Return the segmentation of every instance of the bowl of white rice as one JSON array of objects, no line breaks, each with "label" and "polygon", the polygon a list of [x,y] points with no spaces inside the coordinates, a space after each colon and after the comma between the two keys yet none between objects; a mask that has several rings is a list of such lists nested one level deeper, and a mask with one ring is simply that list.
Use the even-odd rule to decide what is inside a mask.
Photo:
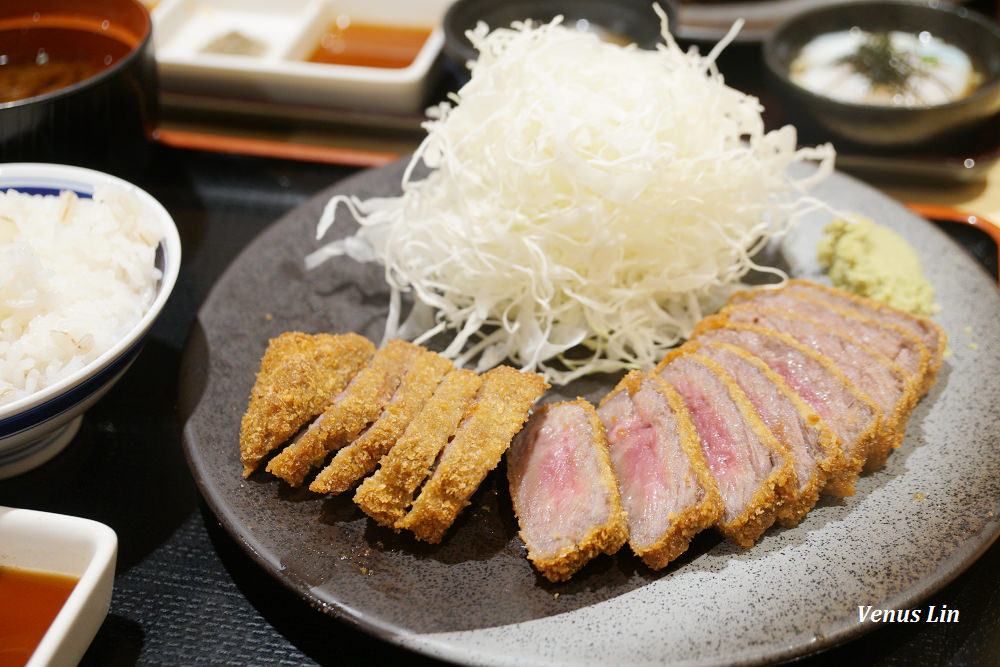
[{"label": "bowl of white rice", "polygon": [[163,308],[175,284],[181,260],[180,238],[171,216],[152,196],[134,185],[113,176],[85,168],[51,164],[13,163],[0,165],[0,479],[16,475],[36,467],[52,458],[74,439],[84,414],[127,370],[139,352],[145,335]]}]

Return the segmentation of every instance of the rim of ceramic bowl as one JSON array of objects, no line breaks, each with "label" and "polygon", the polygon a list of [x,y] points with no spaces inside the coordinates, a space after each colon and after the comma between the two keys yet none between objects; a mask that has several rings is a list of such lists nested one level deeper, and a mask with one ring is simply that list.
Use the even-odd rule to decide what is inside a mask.
[{"label": "rim of ceramic bowl", "polygon": [[[143,3],[138,0],[120,0],[140,10],[144,20],[144,30],[138,34],[127,28],[123,31],[133,35],[136,39],[135,43],[125,43],[129,50],[120,60],[109,67],[78,82],[38,95],[0,103],[0,110],[45,102],[59,97],[71,95],[78,91],[95,86],[108,79],[115,76],[122,70],[130,66],[138,59],[143,57],[143,53],[152,39],[153,23],[149,11]],[[74,7],[78,13],[84,13],[88,3],[80,3],[79,7]],[[87,16],[98,20],[101,15],[96,14],[87,14]]]},{"label": "rim of ceramic bowl", "polygon": [[[444,51],[454,57],[459,56],[465,61],[474,60],[478,57],[478,53],[465,36],[465,32],[474,28],[475,24],[466,25],[459,20],[473,17],[478,21],[482,21],[495,11],[503,12],[505,8],[503,3],[478,0],[456,0],[447,9],[442,19],[442,24],[445,40]],[[565,8],[561,11],[555,11],[555,15],[564,15],[564,25],[569,25],[573,17],[567,17],[571,9],[579,9],[588,5],[607,6],[632,15],[637,18],[642,17],[648,12],[648,21],[654,26],[649,30],[654,42],[661,42],[659,22],[652,8],[652,3],[645,0],[618,0],[610,2],[606,0],[548,0],[538,3],[528,0],[516,0],[515,4],[536,10],[547,11],[553,6],[561,6]],[[511,27],[507,24],[489,25],[490,30]],[[665,3],[664,8],[668,15],[672,14],[672,7]],[[546,20],[528,15],[527,20]]]},{"label": "rim of ceramic bowl", "polygon": [[181,261],[181,244],[178,230],[172,216],[155,198],[139,187],[123,179],[92,169],[68,165],[41,163],[0,163],[0,190],[14,189],[71,190],[81,195],[92,196],[97,186],[110,185],[126,190],[136,196],[142,206],[161,222],[163,237],[157,246],[162,249],[163,265],[155,296],[140,320],[110,348],[76,372],[35,392],[0,407],[0,426],[9,419],[59,397],[72,388],[99,373],[138,343],[158,317],[172,292],[178,278]]},{"label": "rim of ceramic bowl", "polygon": [[813,16],[878,6],[907,6],[930,14],[942,12],[970,22],[991,33],[1000,45],[1000,26],[992,22],[985,16],[973,9],[943,0],[874,0],[866,1],[848,0],[842,3],[823,5],[793,15],[778,25],[762,45],[762,52],[765,65],[773,75],[808,99],[817,100],[839,109],[885,113],[934,110],[946,110],[966,106],[988,95],[993,95],[1000,84],[1000,72],[967,96],[939,104],[911,105],[900,107],[872,104],[847,102],[816,93],[799,85],[791,80],[787,67],[783,66],[776,52],[778,45],[788,30],[798,23]]}]

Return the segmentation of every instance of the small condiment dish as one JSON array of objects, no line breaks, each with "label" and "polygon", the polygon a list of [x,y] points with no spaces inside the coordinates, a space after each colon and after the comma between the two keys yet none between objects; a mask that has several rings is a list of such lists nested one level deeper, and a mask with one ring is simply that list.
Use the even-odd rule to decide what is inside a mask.
[{"label": "small condiment dish", "polygon": [[642,0],[512,0],[501,2],[486,0],[458,0],[449,7],[444,19],[445,44],[443,49],[451,70],[461,79],[468,79],[467,63],[478,56],[465,33],[483,21],[490,29],[511,27],[512,22],[530,20],[539,23],[547,23],[562,15],[564,25],[595,32],[603,38],[620,43],[634,43],[641,48],[651,49],[661,40],[660,23],[652,8],[652,3]]},{"label": "small condiment dish", "polygon": [[[31,510],[0,507],[0,566],[77,578],[77,582],[29,659],[26,667],[43,667],[78,664],[108,614],[112,594],[117,548],[117,536],[110,527],[95,521],[71,516]],[[16,600],[4,600],[2,604],[17,604]]]},{"label": "small condiment dish", "polygon": [[[330,121],[353,109],[401,115],[421,111],[440,73],[439,56],[443,40],[440,24],[448,0],[387,0],[376,3],[360,0],[289,0],[279,3],[262,0],[163,0],[153,11],[156,49],[164,108]],[[427,35],[409,63],[378,67],[372,58],[366,64],[313,61],[312,57],[329,34],[335,50],[351,49],[358,40],[373,54],[396,48],[403,30],[425,30]],[[336,29],[364,25],[365,35]]]},{"label": "small condiment dish", "polygon": [[132,192],[147,212],[158,220],[164,235],[157,249],[155,263],[161,274],[153,301],[137,324],[115,345],[78,371],[25,397],[0,406],[0,479],[23,473],[44,463],[60,452],[74,437],[81,423],[83,413],[111,388],[126,371],[139,353],[145,336],[161,312],[177,280],[181,258],[181,244],[177,229],[169,213],[149,194],[132,184],[108,174],[76,166],[48,164],[13,163],[0,165],[0,192],[10,189],[37,194],[57,194],[62,190],[70,190],[82,197],[90,197],[98,186],[111,185]]},{"label": "small condiment dish", "polygon": [[[818,129],[818,138],[850,142],[861,147],[896,148],[944,141],[994,118],[1000,111],[1000,27],[971,9],[942,2],[916,2],[908,0],[880,0],[871,2],[850,2],[822,7],[793,16],[779,26],[763,44],[763,56],[769,85],[780,101],[785,117],[794,124]],[[966,55],[976,73],[975,87],[964,97],[939,103],[920,103],[885,104],[838,100],[835,93],[814,92],[794,81],[790,73],[793,62],[804,47],[816,38],[852,30],[883,35],[892,30],[915,35],[922,42],[936,37]]]}]

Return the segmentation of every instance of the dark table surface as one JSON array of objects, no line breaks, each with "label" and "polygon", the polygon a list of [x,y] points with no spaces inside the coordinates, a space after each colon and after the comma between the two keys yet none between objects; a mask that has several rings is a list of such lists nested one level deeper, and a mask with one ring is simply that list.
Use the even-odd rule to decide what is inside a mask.
[{"label": "dark table surface", "polygon": [[[0,504],[84,516],[108,524],[119,534],[119,553],[111,610],[82,663],[86,665],[269,665],[393,663],[420,664],[434,662],[368,636],[345,623],[316,611],[272,579],[226,533],[199,496],[181,445],[182,418],[178,409],[178,367],[198,309],[218,276],[248,242],[282,215],[332,183],[357,171],[348,167],[179,150],[159,146],[145,169],[125,176],[157,197],[174,216],[182,239],[184,259],[176,289],[131,371],[100,401],[86,413],[80,433],[64,452],[37,470],[0,483]],[[959,624],[890,624],[847,644],[801,661],[806,664],[939,665],[1000,665],[1000,544],[994,544],[965,572],[926,602],[961,611]],[[997,252],[985,235],[945,225],[995,273]]]}]

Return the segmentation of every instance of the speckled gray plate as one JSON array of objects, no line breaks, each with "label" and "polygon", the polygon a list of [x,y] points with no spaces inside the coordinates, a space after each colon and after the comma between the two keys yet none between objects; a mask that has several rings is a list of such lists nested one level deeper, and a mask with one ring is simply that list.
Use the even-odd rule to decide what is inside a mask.
[{"label": "speckled gray plate", "polygon": [[[182,370],[182,401],[189,416],[184,433],[186,451],[202,492],[226,528],[266,570],[316,606],[390,642],[453,661],[487,664],[751,664],[801,655],[862,633],[870,627],[859,623],[858,606],[909,608],[956,576],[991,544],[1000,530],[1000,449],[997,445],[1000,365],[998,329],[1000,294],[983,270],[937,229],[870,188],[837,173],[815,192],[832,205],[866,214],[900,231],[916,247],[945,311],[938,317],[953,348],[937,383],[912,414],[905,442],[882,471],[862,477],[855,497],[824,501],[795,529],[773,529],[751,550],[736,549],[710,532],[698,536],[688,553],[661,573],[648,570],[624,548],[617,556],[598,558],[569,582],[555,586],[538,577],[524,558],[501,469],[489,477],[440,546],[431,547],[374,526],[346,497],[329,499],[290,489],[263,472],[243,480],[238,459],[238,426],[266,340],[286,330],[357,332],[380,339],[388,298],[380,268],[343,259],[306,274],[302,258],[315,246],[314,229],[321,208],[334,191],[366,196],[397,193],[400,168],[396,165],[347,179],[275,223],[241,254],[218,282],[200,312]],[[818,213],[784,244],[783,255],[796,276],[814,275],[813,247],[826,216]],[[560,393],[599,399],[616,378],[595,378]],[[351,223],[340,222],[329,238],[347,233]]]}]

